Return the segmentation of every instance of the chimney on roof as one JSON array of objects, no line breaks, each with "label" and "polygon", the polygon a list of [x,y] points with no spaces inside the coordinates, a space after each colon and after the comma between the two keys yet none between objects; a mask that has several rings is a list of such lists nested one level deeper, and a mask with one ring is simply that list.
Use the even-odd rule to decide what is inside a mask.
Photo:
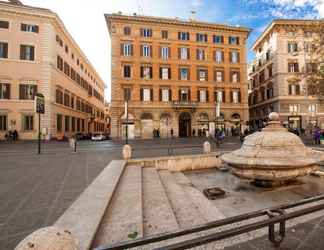
[{"label": "chimney on roof", "polygon": [[16,5],[22,6],[23,4],[21,1],[17,0],[9,0],[10,3]]}]

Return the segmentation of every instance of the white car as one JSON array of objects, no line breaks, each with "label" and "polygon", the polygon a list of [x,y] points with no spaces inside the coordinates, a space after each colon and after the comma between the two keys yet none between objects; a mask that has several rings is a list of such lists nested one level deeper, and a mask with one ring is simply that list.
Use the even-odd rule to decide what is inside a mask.
[{"label": "white car", "polygon": [[91,140],[94,141],[101,141],[105,140],[105,136],[102,134],[94,134],[93,136],[92,134]]}]

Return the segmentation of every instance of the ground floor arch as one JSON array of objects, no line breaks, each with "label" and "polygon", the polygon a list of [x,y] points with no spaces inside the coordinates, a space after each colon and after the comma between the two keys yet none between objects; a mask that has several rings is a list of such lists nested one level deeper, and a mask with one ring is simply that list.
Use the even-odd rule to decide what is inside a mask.
[{"label": "ground floor arch", "polygon": [[190,137],[191,135],[191,126],[192,120],[191,115],[187,112],[182,112],[179,116],[179,137]]}]

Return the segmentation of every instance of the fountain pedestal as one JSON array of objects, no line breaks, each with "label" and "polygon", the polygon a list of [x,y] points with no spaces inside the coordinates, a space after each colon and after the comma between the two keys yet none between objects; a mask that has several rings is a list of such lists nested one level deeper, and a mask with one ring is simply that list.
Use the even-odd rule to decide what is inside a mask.
[{"label": "fountain pedestal", "polygon": [[289,132],[286,128],[282,127],[277,113],[271,113],[269,116],[270,121],[267,126],[261,132],[257,132],[246,137],[242,146],[240,149],[227,154],[222,155],[221,159],[231,168],[232,173],[240,178],[253,180],[256,183],[263,186],[274,186],[284,184],[293,180],[299,177],[307,175],[318,169],[318,162],[324,160],[324,154],[313,150],[305,146],[300,138],[296,135]]}]

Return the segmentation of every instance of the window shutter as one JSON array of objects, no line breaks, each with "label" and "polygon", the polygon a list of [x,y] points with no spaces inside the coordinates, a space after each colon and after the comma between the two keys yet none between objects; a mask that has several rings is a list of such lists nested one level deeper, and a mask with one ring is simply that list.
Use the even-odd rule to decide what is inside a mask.
[{"label": "window shutter", "polygon": [[216,51],[213,51],[213,60],[216,61]]},{"label": "window shutter", "polygon": [[152,45],[149,46],[150,50],[150,55],[148,56],[153,57],[153,52]]},{"label": "window shutter", "polygon": [[229,55],[230,63],[234,62],[232,60],[232,52],[229,52]]},{"label": "window shutter", "polygon": [[179,88],[178,93],[178,100],[181,101],[181,90]]},{"label": "window shutter", "polygon": [[241,44],[240,43],[240,39],[241,38],[237,37],[237,45]]},{"label": "window shutter", "polygon": [[200,70],[198,68],[197,71],[197,81],[201,80],[200,79],[199,74]]},{"label": "window shutter", "polygon": [[204,80],[208,81],[208,70],[205,70],[206,74],[206,79]]},{"label": "window shutter", "polygon": [[19,87],[19,99],[22,99],[20,100],[25,99],[24,86],[25,85],[20,84]]},{"label": "window shutter", "polygon": [[237,79],[239,83],[240,81],[240,72],[237,72]]},{"label": "window shutter", "polygon": [[181,80],[181,68],[179,68],[178,71],[178,80]]},{"label": "window shutter", "polygon": [[143,88],[141,88],[140,91],[140,101],[143,101]]},{"label": "window shutter", "polygon": [[153,101],[153,89],[151,87],[150,92],[150,101]]},{"label": "window shutter", "polygon": [[122,42],[120,45],[120,55],[122,55],[123,57],[124,53],[124,49],[123,51],[124,45]]},{"label": "window shutter", "polygon": [[189,88],[188,93],[188,100],[191,101],[191,90]]},{"label": "window shutter", "polygon": [[131,56],[133,56],[133,54],[134,48],[132,47],[134,47],[132,43],[131,46],[131,52],[130,50],[131,54],[130,52]]},{"label": "window shutter", "polygon": [[160,66],[159,71],[159,78],[162,79],[162,68]]},{"label": "window shutter", "polygon": [[190,68],[187,69],[188,76],[188,80],[190,80]]},{"label": "window shutter", "polygon": [[225,91],[222,91],[222,96],[224,104],[226,102],[226,98]]},{"label": "window shutter", "polygon": [[141,28],[140,31],[140,36],[143,37],[143,32],[144,34],[143,29],[144,28]]},{"label": "window shutter", "polygon": [[21,24],[21,31],[26,31],[27,30],[26,25],[27,24]]},{"label": "window shutter", "polygon": [[296,95],[300,95],[300,85],[296,85]]},{"label": "window shutter", "polygon": [[168,56],[170,60],[172,58],[171,53],[171,47],[168,47],[168,51],[169,55]]},{"label": "window shutter", "polygon": [[25,60],[26,59],[25,54],[25,47],[26,46],[22,45],[20,47],[20,59]]},{"label": "window shutter", "polygon": [[197,98],[198,102],[202,101],[200,99],[200,90],[197,90]]},{"label": "window shutter", "polygon": [[238,102],[241,103],[241,91],[238,91]]},{"label": "window shutter", "polygon": [[181,32],[178,32],[178,40],[182,39],[181,38]]},{"label": "window shutter", "polygon": [[144,76],[144,71],[143,73],[144,69],[142,65],[140,68],[140,77],[143,78]]},{"label": "window shutter", "polygon": [[224,51],[222,51],[221,54],[221,59],[223,63],[225,60],[224,55]]},{"label": "window shutter", "polygon": [[33,98],[38,92],[38,87],[39,86],[35,85],[33,87]]},{"label": "window shutter", "polygon": [[10,95],[11,87],[10,89],[11,85],[10,84],[6,84],[6,94],[5,98],[8,99],[10,99],[11,93]]},{"label": "window shutter", "polygon": [[33,62],[35,58],[35,51],[33,46],[31,46],[31,58],[30,58]]},{"label": "window shutter", "polygon": [[34,26],[34,32],[39,33],[39,26],[35,25],[37,26]]},{"label": "window shutter", "polygon": [[150,68],[150,79],[154,78],[153,77],[153,73],[152,66],[148,67]]},{"label": "window shutter", "polygon": [[230,91],[230,100],[232,104],[233,102],[233,91]]},{"label": "window shutter", "polygon": [[159,46],[159,54],[158,55],[160,59],[162,56],[162,48],[163,47]]},{"label": "window shutter", "polygon": [[199,50],[197,48],[196,51],[196,60],[198,60],[199,59],[198,54]]},{"label": "window shutter", "polygon": [[159,89],[159,100],[161,103],[162,99],[162,89]]},{"label": "window shutter", "polygon": [[143,45],[140,45],[140,55],[142,58],[143,54]]},{"label": "window shutter", "polygon": [[224,43],[224,36],[221,36],[221,43]]},{"label": "window shutter", "polygon": [[237,52],[237,62],[240,63],[240,54],[241,53]]},{"label": "window shutter", "polygon": [[217,102],[217,91],[214,91],[214,102]]},{"label": "window shutter", "polygon": [[181,48],[178,48],[178,59],[181,59]]},{"label": "window shutter", "polygon": [[172,101],[172,91],[173,90],[169,89],[169,101]]},{"label": "window shutter", "polygon": [[221,71],[222,81],[225,82],[225,75],[224,71]]},{"label": "window shutter", "polygon": [[206,102],[209,102],[209,92],[210,91],[206,90]]},{"label": "window shutter", "polygon": [[288,90],[290,96],[292,93],[292,85],[289,85],[289,89]]},{"label": "window shutter", "polygon": [[168,68],[168,78],[170,81],[171,77],[171,68]]},{"label": "window shutter", "polygon": [[230,72],[230,81],[232,84],[233,80],[233,72]]}]

